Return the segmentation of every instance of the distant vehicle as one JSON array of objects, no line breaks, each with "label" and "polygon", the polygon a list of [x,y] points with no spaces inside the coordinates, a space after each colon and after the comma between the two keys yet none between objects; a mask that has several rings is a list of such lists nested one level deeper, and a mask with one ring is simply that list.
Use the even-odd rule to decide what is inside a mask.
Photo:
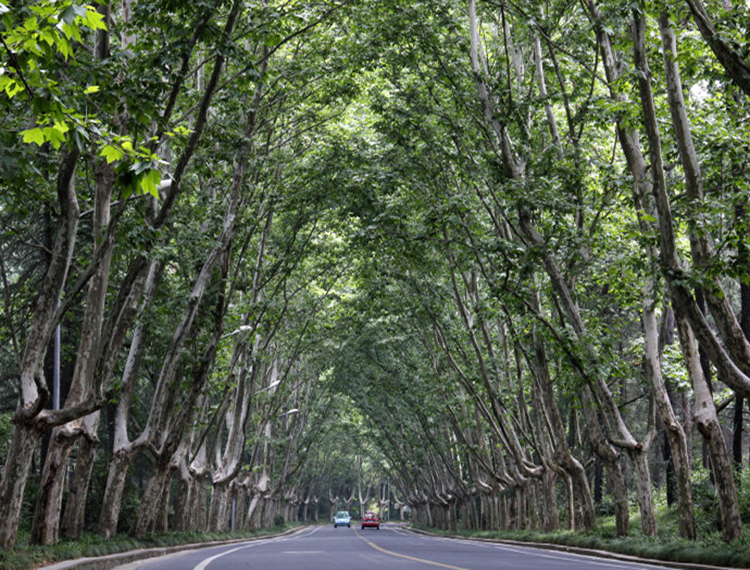
[{"label": "distant vehicle", "polygon": [[373,528],[380,529],[380,520],[378,514],[374,512],[368,512],[363,515],[361,522],[361,529],[369,528]]},{"label": "distant vehicle", "polygon": [[351,518],[350,514],[346,511],[340,511],[335,514],[334,519],[334,528],[341,526],[351,527]]}]

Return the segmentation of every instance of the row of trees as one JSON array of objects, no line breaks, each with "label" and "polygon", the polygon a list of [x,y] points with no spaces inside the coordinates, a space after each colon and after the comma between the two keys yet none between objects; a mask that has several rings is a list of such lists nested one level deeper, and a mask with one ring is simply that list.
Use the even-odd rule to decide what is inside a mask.
[{"label": "row of trees", "polygon": [[491,0],[408,2],[231,1],[102,3],[93,8],[62,0],[0,4],[6,65],[2,70],[2,164],[3,392],[17,401],[0,486],[0,547],[13,547],[23,513],[33,513],[32,541],[48,544],[90,528],[102,534],[263,526],[355,504],[410,505],[418,522],[443,526],[591,529],[609,504],[620,536],[630,533],[631,497],[637,505],[643,534],[657,534],[655,491],[666,486],[683,538],[696,538],[695,468],[708,467],[720,509],[718,524],[726,541],[742,535],[739,473],[750,371],[747,217],[747,6],[705,6],[694,0],[661,6],[552,2],[542,6]]},{"label": "row of trees", "polygon": [[327,238],[337,233],[332,197],[310,180],[309,149],[353,95],[349,82],[336,74],[342,64],[336,43],[342,4],[326,2],[139,2],[125,1],[83,6],[67,0],[0,4],[5,65],[0,72],[2,96],[2,239],[4,402],[18,401],[0,483],[0,547],[13,547],[23,513],[32,515],[31,541],[44,544],[80,537],[85,527],[110,537],[120,529],[141,535],[164,529],[197,530],[268,526],[297,517],[306,458],[332,399],[319,380],[323,368],[310,354],[325,327],[321,314],[346,263],[345,243]]},{"label": "row of trees", "polygon": [[[680,535],[691,540],[707,528],[696,525],[695,470],[708,469],[719,512],[714,522],[727,542],[743,535],[738,473],[743,467],[744,418],[750,368],[747,236],[747,90],[742,78],[747,68],[747,7],[676,2],[657,5],[591,2],[532,4],[471,0],[432,3],[427,17],[421,4],[405,9],[401,19],[380,21],[392,34],[379,55],[380,71],[369,93],[388,178],[374,172],[367,182],[381,189],[376,204],[364,211],[374,266],[362,276],[370,291],[358,309],[376,314],[368,324],[351,321],[349,366],[342,367],[341,380],[376,425],[375,434],[418,521],[445,527],[591,529],[608,503],[619,535],[629,534],[631,499],[637,504],[642,534],[657,535],[655,476],[666,482],[669,502],[677,509]],[[367,371],[363,375],[356,354],[366,355]]]}]

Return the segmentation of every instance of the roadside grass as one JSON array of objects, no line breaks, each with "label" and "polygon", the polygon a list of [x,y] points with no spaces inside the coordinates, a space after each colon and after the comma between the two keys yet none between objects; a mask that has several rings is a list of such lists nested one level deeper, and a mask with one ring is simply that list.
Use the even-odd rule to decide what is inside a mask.
[{"label": "roadside grass", "polygon": [[138,539],[125,535],[118,535],[112,538],[105,538],[95,534],[86,534],[78,541],[62,541],[56,545],[42,546],[29,544],[29,532],[19,532],[15,548],[9,551],[0,550],[0,570],[29,570],[61,561],[87,557],[95,557],[141,549],[175,546],[227,540],[250,538],[275,534],[301,525],[303,523],[287,523],[271,528],[252,531],[242,531],[218,533],[176,532],[157,534]]},{"label": "roadside grass", "polygon": [[691,541],[679,538],[676,511],[661,512],[659,519],[659,536],[654,538],[643,536],[640,532],[640,517],[631,517],[631,529],[629,535],[624,537],[616,537],[614,517],[601,517],[596,528],[588,532],[559,531],[555,532],[517,531],[461,530],[450,532],[412,524],[414,528],[440,535],[515,541],[533,543],[543,543],[597,550],[656,560],[680,563],[691,563],[734,568],[750,568],[750,538],[744,537],[729,543],[723,542],[720,531],[714,531],[700,535],[699,540]]}]

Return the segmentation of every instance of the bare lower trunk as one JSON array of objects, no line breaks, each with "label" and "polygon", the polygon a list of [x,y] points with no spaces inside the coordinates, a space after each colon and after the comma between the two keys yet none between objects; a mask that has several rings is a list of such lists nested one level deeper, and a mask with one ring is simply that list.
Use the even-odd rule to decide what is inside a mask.
[{"label": "bare lower trunk", "polygon": [[516,503],[516,517],[515,526],[516,530],[527,530],[527,513],[526,509],[527,489],[521,486],[517,486],[515,495]]},{"label": "bare lower trunk", "polygon": [[124,490],[127,478],[128,471],[135,456],[132,453],[115,453],[110,462],[109,467],[109,472],[101,508],[98,526],[98,533],[107,538],[114,536],[117,532],[118,522]]},{"label": "bare lower trunk", "polygon": [[236,505],[234,515],[234,530],[238,529],[245,518],[245,507],[247,499],[247,490],[244,485],[238,484],[236,492]]},{"label": "bare lower trunk", "polygon": [[169,529],[169,517],[171,493],[171,476],[165,480],[162,490],[162,494],[159,500],[158,507],[154,523],[154,532],[159,533],[167,532]]},{"label": "bare lower trunk", "polygon": [[98,446],[98,442],[92,441],[87,438],[82,438],[79,445],[79,449],[68,501],[66,503],[61,526],[62,535],[71,540],[77,540],[81,538],[84,527],[86,501]]},{"label": "bare lower trunk", "polygon": [[257,492],[252,495],[248,509],[246,518],[245,527],[248,530],[253,530],[261,528],[261,516],[263,508],[263,503],[262,494]]},{"label": "bare lower trunk", "polygon": [[[645,290],[643,315],[642,316],[645,338],[644,356],[646,375],[651,385],[652,392],[664,426],[674,467],[677,485],[680,536],[690,540],[696,539],[690,467],[685,433],[674,411],[661,370],[661,360],[659,352],[659,336],[654,309],[653,280],[648,280]],[[671,318],[670,314],[663,318]]]},{"label": "bare lower trunk", "polygon": [[51,545],[58,543],[59,533],[60,517],[67,464],[75,440],[65,436],[61,428],[56,428],[53,433],[42,472],[40,488],[35,509],[31,538],[32,544]]},{"label": "bare lower trunk", "polygon": [[263,502],[260,520],[260,528],[266,529],[273,527],[273,523],[274,517],[276,510],[276,500],[272,499],[267,499],[263,501]]},{"label": "bare lower trunk", "polygon": [[586,431],[594,452],[601,460],[610,480],[615,510],[616,530],[617,536],[627,536],[629,532],[629,510],[626,483],[619,459],[619,454],[605,438],[601,430],[594,407],[591,391],[584,387],[579,394],[581,398],[582,406],[586,427]]},{"label": "bare lower trunk", "polygon": [[[556,484],[559,476],[551,470],[545,470],[541,483],[542,487],[543,507],[542,525],[544,530],[549,532],[560,530],[560,521],[556,497]],[[567,503],[572,505],[572,498],[568,492],[567,497]],[[569,480],[569,476],[564,479]]]},{"label": "bare lower trunk", "polygon": [[141,500],[138,516],[131,529],[131,534],[137,537],[141,537],[153,532],[156,524],[163,495],[172,473],[172,468],[166,461],[167,465],[157,464],[147,484]]},{"label": "bare lower trunk", "polygon": [[657,525],[653,500],[651,480],[646,450],[633,449],[628,451],[630,457],[633,465],[636,478],[637,491],[641,517],[641,527],[642,533],[646,536],[653,537],[657,536]]},{"label": "bare lower trunk", "polygon": [[[40,420],[48,395],[42,370],[42,363],[57,320],[56,315],[76,242],[79,218],[79,209],[75,189],[75,174],[79,152],[77,148],[63,155],[58,172],[57,191],[60,213],[57,233],[50,262],[37,299],[20,366],[20,400],[14,418],[15,425],[0,483],[0,548],[9,549],[14,546],[28,472],[36,445],[46,428]],[[76,408],[59,417],[61,422],[78,412]]]},{"label": "bare lower trunk", "polygon": [[[205,477],[201,476],[195,476],[185,483],[188,489],[183,498],[182,493],[177,499],[178,508],[184,502],[184,506],[176,510],[175,516],[176,520],[175,524],[183,526],[182,530],[205,530],[207,527],[206,502]],[[180,520],[178,512],[183,513],[183,520]]]},{"label": "bare lower trunk", "polygon": [[25,486],[34,452],[42,434],[32,426],[21,424],[16,424],[13,429],[7,458],[0,483],[0,505],[4,506],[4,516],[0,518],[0,548],[7,550],[12,548],[15,542]]},{"label": "bare lower trunk", "polygon": [[185,477],[180,476],[178,487],[177,496],[175,500],[175,508],[174,527],[176,531],[184,531],[193,530],[191,527],[192,515],[191,511],[194,507],[195,499],[193,495],[194,486],[192,484],[192,480],[189,476]]},{"label": "bare lower trunk", "polygon": [[702,370],[694,337],[686,318],[677,310],[677,325],[681,346],[695,394],[695,421],[706,445],[706,449],[710,456],[713,477],[719,500],[718,502],[722,525],[723,538],[727,541],[742,537],[742,524],[731,459],[726,444],[711,393]]},{"label": "bare lower trunk", "polygon": [[227,520],[228,506],[231,501],[231,486],[225,482],[221,484],[214,484],[212,491],[210,508],[209,513],[209,523],[208,527],[210,531],[217,531],[222,532],[227,530]]}]

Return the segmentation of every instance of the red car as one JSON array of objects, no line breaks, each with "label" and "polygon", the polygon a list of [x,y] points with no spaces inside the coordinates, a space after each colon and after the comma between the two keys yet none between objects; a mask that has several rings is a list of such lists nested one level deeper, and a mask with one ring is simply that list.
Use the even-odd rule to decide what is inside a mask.
[{"label": "red car", "polygon": [[378,514],[372,512],[368,512],[363,515],[361,522],[361,529],[369,528],[373,528],[380,529],[380,520]]}]

